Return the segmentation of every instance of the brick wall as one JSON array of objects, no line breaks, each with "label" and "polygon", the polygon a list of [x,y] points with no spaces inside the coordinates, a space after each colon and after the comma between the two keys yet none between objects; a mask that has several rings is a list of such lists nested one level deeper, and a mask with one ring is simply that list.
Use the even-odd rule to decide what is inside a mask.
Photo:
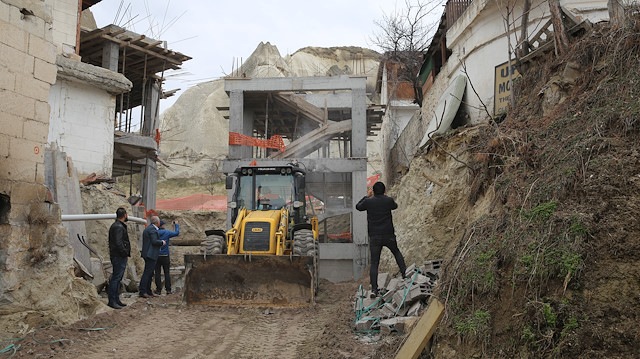
[{"label": "brick wall", "polygon": [[58,48],[58,53],[75,53],[78,18],[78,0],[56,0],[52,2],[53,28],[53,42]]},{"label": "brick wall", "polygon": [[[52,42],[50,9],[41,1],[0,0],[0,181],[9,180],[42,184],[44,180],[44,161],[43,154],[48,132],[49,116],[48,98],[51,85],[55,82],[57,69],[55,63],[56,47]],[[30,10],[34,15],[26,15],[20,12],[22,8]]]}]

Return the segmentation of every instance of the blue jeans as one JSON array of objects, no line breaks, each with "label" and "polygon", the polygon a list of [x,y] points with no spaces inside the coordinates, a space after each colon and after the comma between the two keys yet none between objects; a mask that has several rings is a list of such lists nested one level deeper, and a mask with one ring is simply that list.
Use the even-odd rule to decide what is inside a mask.
[{"label": "blue jeans", "polygon": [[108,300],[111,304],[119,302],[119,295],[120,283],[124,275],[126,269],[127,261],[127,257],[111,256],[110,260],[112,264],[112,274],[111,278],[109,282],[107,293],[108,293]]},{"label": "blue jeans", "polygon": [[146,294],[152,295],[151,288],[151,283],[156,264],[156,260],[149,258],[144,258],[145,264],[143,274],[140,280],[139,289],[139,295]]}]

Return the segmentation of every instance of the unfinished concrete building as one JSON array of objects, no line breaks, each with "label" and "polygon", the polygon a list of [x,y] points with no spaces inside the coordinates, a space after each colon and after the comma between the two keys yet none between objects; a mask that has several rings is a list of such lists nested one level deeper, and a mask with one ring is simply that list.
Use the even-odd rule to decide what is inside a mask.
[{"label": "unfinished concrete building", "polygon": [[[367,166],[366,142],[368,136],[379,130],[382,113],[380,107],[367,105],[366,77],[334,77],[266,78],[229,78],[225,80],[225,88],[230,98],[229,116],[230,142],[228,159],[223,162],[223,171],[228,174],[240,166],[247,166],[255,160],[258,166],[296,163],[307,172],[306,186],[309,199],[308,214],[317,215],[320,222],[320,245],[319,272],[321,277],[334,281],[350,280],[360,277],[368,263],[368,251],[366,213],[355,211],[355,203],[366,194]],[[281,136],[287,144],[285,151],[242,145],[232,138],[235,134],[252,138],[271,139],[275,135]]]}]

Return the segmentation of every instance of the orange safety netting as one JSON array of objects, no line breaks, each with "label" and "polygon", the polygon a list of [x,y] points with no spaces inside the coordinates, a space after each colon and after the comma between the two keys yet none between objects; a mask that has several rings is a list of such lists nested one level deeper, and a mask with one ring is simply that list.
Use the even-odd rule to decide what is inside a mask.
[{"label": "orange safety netting", "polygon": [[272,135],[272,137],[266,140],[258,139],[235,132],[229,132],[229,145],[243,145],[259,147],[277,149],[283,152],[285,151],[285,147],[282,136],[277,135]]},{"label": "orange safety netting", "polygon": [[213,210],[226,211],[227,207],[227,196],[216,196],[205,194],[197,194],[179,198],[157,200],[156,208],[162,210]]}]

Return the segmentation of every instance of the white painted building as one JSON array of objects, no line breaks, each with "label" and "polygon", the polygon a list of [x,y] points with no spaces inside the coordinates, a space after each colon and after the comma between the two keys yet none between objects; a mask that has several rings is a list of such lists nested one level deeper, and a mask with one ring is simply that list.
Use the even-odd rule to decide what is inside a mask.
[{"label": "white painted building", "polygon": [[116,94],[129,91],[132,86],[131,82],[121,74],[99,67],[81,62],[76,50],[78,41],[80,17],[79,0],[58,0],[51,2],[52,10],[52,37],[57,49],[56,63],[58,70],[55,82],[49,91],[50,118],[47,142],[49,146],[56,147],[71,157],[80,179],[93,172],[111,176],[113,161]]},{"label": "white painted building", "polygon": [[[506,10],[500,7],[501,2],[490,0],[478,0],[472,2],[453,24],[447,24],[446,39],[446,48],[452,52],[441,70],[439,76],[445,76],[450,80],[465,72],[461,64],[466,64],[466,70],[468,77],[467,85],[471,82],[481,98],[476,96],[471,86],[466,86],[463,108],[468,117],[469,122],[473,124],[486,121],[487,115],[485,106],[491,115],[495,115],[494,101],[496,82],[496,68],[509,62],[509,41],[507,35],[507,25],[504,19],[507,15]],[[588,20],[593,23],[608,19],[607,2],[602,0],[587,0],[583,1],[565,0],[560,2],[562,8],[570,12],[579,20]],[[551,18],[547,0],[532,0],[528,27],[529,39]],[[509,25],[511,46],[515,48],[520,36],[520,20]],[[517,1],[511,16],[519,20],[523,11],[523,1]],[[432,103],[423,103],[423,110],[436,105]],[[506,65],[501,73],[506,74]],[[512,52],[511,59],[515,57]]]}]

